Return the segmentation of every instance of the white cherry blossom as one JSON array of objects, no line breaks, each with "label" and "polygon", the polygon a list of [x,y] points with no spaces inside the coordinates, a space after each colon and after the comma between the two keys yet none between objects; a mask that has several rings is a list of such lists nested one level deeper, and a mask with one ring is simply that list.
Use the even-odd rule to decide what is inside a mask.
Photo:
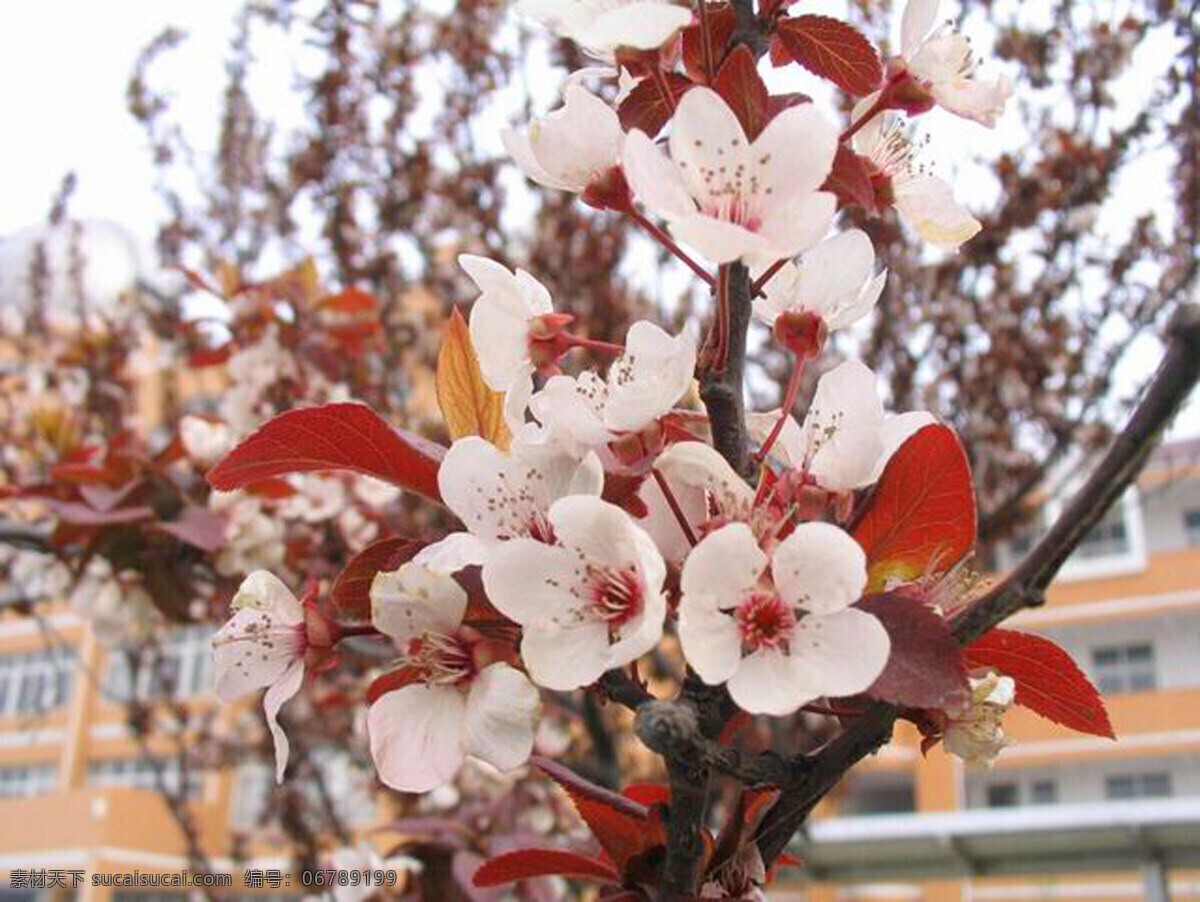
[{"label": "white cherry blossom", "polygon": [[661,0],[522,0],[517,5],[518,12],[539,22],[559,35],[574,41],[596,58],[612,60],[615,51],[621,47],[650,51],[661,46],[679,30],[690,23],[692,16],[688,7]]},{"label": "white cherry blossom", "polygon": [[569,495],[600,495],[605,477],[599,459],[591,453],[581,459],[561,453],[553,447],[514,444],[508,454],[478,436],[467,436],[454,442],[443,460],[438,473],[439,490],[445,504],[466,525],[466,531],[454,533],[422,550],[413,561],[448,574],[471,564],[482,564],[500,543],[523,537],[545,542],[553,541],[553,531],[547,515],[553,502]]},{"label": "white cherry blossom", "polygon": [[971,699],[965,710],[950,715],[945,728],[943,742],[946,751],[961,758],[972,767],[989,766],[1002,749],[1012,742],[1003,736],[1002,717],[1015,698],[1015,682],[1009,677],[990,672],[984,676],[970,676]]},{"label": "white cherry blossom", "polygon": [[227,424],[192,415],[187,415],[180,420],[179,435],[185,453],[197,463],[203,466],[211,466],[233,449],[237,442],[237,437],[234,432]]},{"label": "white cherry blossom", "polygon": [[504,771],[512,770],[527,761],[532,749],[540,705],[537,690],[523,674],[503,662],[487,663],[486,648],[461,628],[468,601],[466,592],[450,577],[411,562],[396,571],[376,574],[370,591],[374,626],[394,640],[401,653],[401,664],[410,670],[407,684],[379,696],[369,708],[367,722],[371,751],[381,781],[402,792],[426,792],[450,780],[470,755]]},{"label": "white cherry blossom", "polygon": [[[981,225],[967,210],[957,203],[950,185],[940,178],[927,172],[915,159],[916,149],[905,132],[899,117],[887,113],[874,116],[852,138],[855,151],[866,157],[875,170],[889,179],[891,188],[891,200],[901,217],[912,226],[923,239],[943,249],[954,250],[979,232]],[[856,105],[855,116],[865,115],[869,98]]]},{"label": "white cherry blossom", "polygon": [[653,648],[661,637],[667,605],[662,590],[667,568],[651,539],[622,509],[596,498],[576,495],[559,500],[550,508],[549,521],[558,544],[551,545],[524,538],[505,543],[490,555],[483,569],[483,582],[489,598],[496,608],[523,627],[521,654],[533,681],[549,689],[565,691],[592,684],[606,671],[630,663]]},{"label": "white cherry blossom", "polygon": [[[822,375],[802,426],[788,415],[774,448],[788,466],[805,471],[818,486],[832,492],[846,492],[872,484],[878,479],[891,456],[907,438],[919,429],[934,422],[932,415],[922,411],[886,416],[879,398],[875,374],[859,361],[846,361]],[[763,414],[750,414],[747,419],[751,436],[762,442],[778,420],[780,410]]]},{"label": "white cherry blossom", "polygon": [[649,321],[637,321],[628,329],[624,353],[614,361],[603,379],[589,370],[576,377],[561,375],[551,377],[542,389],[530,398],[530,411],[541,426],[540,441],[558,444],[576,455],[606,444],[619,433],[639,431],[670,411],[691,386],[695,370],[696,342],[694,334],[687,329],[674,337]]},{"label": "white cherry blossom", "polygon": [[810,102],[781,111],[751,143],[734,113],[716,91],[698,86],[688,91],[678,103],[669,137],[669,159],[643,131],[629,132],[622,152],[623,167],[630,186],[646,207],[669,222],[673,237],[693,247],[714,263],[726,263],[742,258],[786,259],[815,244],[827,232],[837,206],[834,194],[818,191],[829,173],[838,142],[838,128]]},{"label": "white cherry blossom", "polygon": [[504,146],[528,178],[544,186],[578,193],[583,191],[593,179],[617,165],[624,136],[616,111],[581,85],[570,83],[564,88],[564,105],[544,117],[534,119],[523,133],[507,128],[500,134]]},{"label": "white cherry blossom", "polygon": [[764,285],[764,296],[756,299],[753,307],[756,317],[766,325],[774,326],[780,315],[811,313],[820,318],[830,332],[848,327],[863,318],[872,310],[882,291],[886,280],[886,270],[876,274],[874,249],[867,235],[856,228],[825,239],[803,254],[798,265],[788,262]]},{"label": "white cherry blossom", "polygon": [[246,577],[232,600],[233,616],[212,638],[216,693],[223,701],[230,702],[258,689],[265,687],[264,710],[275,748],[277,781],[282,781],[290,750],[289,740],[277,721],[280,707],[300,690],[304,675],[304,659],[309,647],[304,607],[288,588],[270,572],[259,570]]},{"label": "white cherry blossom", "polygon": [[554,317],[552,299],[547,289],[525,270],[518,269],[514,272],[493,260],[475,255],[463,254],[457,260],[482,293],[472,305],[469,322],[469,333],[485,380],[494,391],[507,391],[517,383],[528,383],[537,366],[532,353],[533,344],[546,317]]},{"label": "white cherry blossom", "polygon": [[948,22],[935,27],[940,0],[908,0],[902,16],[901,31],[901,55],[910,74],[918,79],[939,105],[953,113],[992,128],[1014,90],[1011,82],[1004,76],[985,81],[977,76],[978,63],[974,56],[968,39],[953,29]]},{"label": "white cherry blossom", "polygon": [[[654,468],[663,479],[685,519],[693,537],[700,537],[709,521],[749,520],[752,514],[754,492],[721,455],[709,445],[697,440],[674,443],[656,458]],[[674,565],[682,565],[691,548],[690,539],[668,501],[657,479],[648,477],[639,489],[639,497],[646,506],[648,514],[638,522],[654,540],[665,560]]]},{"label": "white cherry blossom", "polygon": [[682,571],[679,634],[684,656],[700,677],[711,685],[726,683],[735,702],[747,712],[786,716],[819,696],[840,697],[865,691],[885,668],[891,640],[877,617],[850,606],[859,599],[867,580],[865,553],[849,535],[829,523],[801,523],[767,558],[750,528],[744,522],[725,525],[702,540],[689,556]]}]

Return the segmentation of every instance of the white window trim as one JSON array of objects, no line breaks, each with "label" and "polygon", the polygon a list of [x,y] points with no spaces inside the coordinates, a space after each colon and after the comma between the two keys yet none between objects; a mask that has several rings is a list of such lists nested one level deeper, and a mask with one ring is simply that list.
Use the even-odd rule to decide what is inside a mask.
[{"label": "white window trim", "polygon": [[[1084,558],[1074,555],[1067,560],[1056,578],[1060,582],[1081,581],[1140,572],[1147,568],[1146,542],[1140,500],[1136,486],[1131,486],[1117,502],[1122,508],[1129,545],[1128,550],[1120,554]],[[1070,498],[1078,486],[1073,486],[1060,497],[1048,501],[1046,507],[1046,520],[1051,523],[1055,521],[1065,504],[1063,498]]]}]

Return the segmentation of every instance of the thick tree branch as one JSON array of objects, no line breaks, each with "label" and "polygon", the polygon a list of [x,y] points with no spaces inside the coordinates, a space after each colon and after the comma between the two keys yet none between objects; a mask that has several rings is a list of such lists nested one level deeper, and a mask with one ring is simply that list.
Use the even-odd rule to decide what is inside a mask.
[{"label": "thick tree branch", "polygon": [[740,263],[730,264],[728,279],[728,313],[727,356],[724,361],[711,362],[700,375],[700,396],[708,412],[714,446],[737,472],[746,474],[748,465],[748,441],[745,423],[744,380],[747,334],[751,317],[751,282],[748,269]]},{"label": "thick tree branch", "polygon": [[[955,635],[965,645],[1020,610],[1045,603],[1045,590],[1080,542],[1134,481],[1163,432],[1200,378],[1200,305],[1181,306],[1170,323],[1167,353],[1150,385],[1126,426],[1093,473],[1044,537],[1015,572],[972,605],[955,623]],[[784,791],[764,819],[756,837],[765,863],[770,867],[817,804],[857,762],[882,747],[890,738],[898,710],[881,702],[872,706],[837,738],[805,763],[810,768],[805,778]]]}]

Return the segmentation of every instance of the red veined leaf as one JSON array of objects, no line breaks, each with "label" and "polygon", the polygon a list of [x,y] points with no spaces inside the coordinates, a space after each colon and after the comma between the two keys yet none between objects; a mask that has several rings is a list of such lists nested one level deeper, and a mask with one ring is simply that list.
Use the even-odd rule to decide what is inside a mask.
[{"label": "red veined leaf", "polygon": [[1011,630],[993,629],[965,648],[964,654],[969,667],[990,667],[1013,679],[1016,685],[1015,702],[1052,721],[1080,732],[1112,739],[1116,738],[1101,696],[1068,653],[1052,641],[1036,635]]},{"label": "red veined leaf", "polygon": [[561,786],[569,795],[576,809],[606,853],[621,871],[625,870],[630,860],[656,845],[665,844],[666,836],[660,820],[651,818],[647,807],[635,801],[585,780],[570,770],[548,759],[536,757],[530,761]]},{"label": "red veined leaf", "polygon": [[377,573],[395,570],[414,556],[424,544],[401,537],[393,537],[374,542],[350,559],[333,584],[330,595],[333,606],[343,616],[366,621],[371,615],[370,586]]},{"label": "red veined leaf", "polygon": [[881,621],[891,640],[891,649],[886,667],[866,693],[872,697],[899,706],[927,709],[948,709],[960,707],[969,699],[969,687],[961,648],[945,619],[926,604],[923,599],[911,593],[896,591],[868,596],[855,606],[874,615]]},{"label": "red veined leaf", "polygon": [[800,92],[791,92],[783,94],[774,94],[769,97],[767,112],[767,121],[771,120],[782,111],[791,107],[812,102],[812,98],[808,95]]},{"label": "red veined leaf", "polygon": [[440,502],[437,474],[445,449],[420,437],[395,429],[367,406],[359,403],[336,403],[290,411],[272,419],[243,441],[209,472],[208,481],[216,490],[229,491],[269,478],[296,472],[348,470],[376,477]]},{"label": "red veined leaf", "polygon": [[636,783],[625,787],[621,792],[625,797],[648,807],[658,804],[668,805],[670,801],[670,787],[664,784]]},{"label": "red veined leaf", "polygon": [[183,542],[210,553],[217,551],[223,543],[225,530],[225,522],[206,508],[197,506],[190,506],[183,509],[175,520],[155,523],[151,528],[171,535]]},{"label": "red veined leaf", "polygon": [[421,675],[421,669],[413,666],[404,666],[383,674],[376,678],[368,687],[366,695],[368,705],[373,704],[383,695],[420,681]]},{"label": "red veined leaf", "polygon": [[[732,5],[725,3],[715,4],[709,2],[706,12],[710,30],[710,49],[714,68],[719,64],[735,28],[736,18]],[[697,83],[703,84],[708,82],[710,73],[705,72],[703,37],[699,22],[682,29],[681,54],[685,70],[690,78]]]},{"label": "red veined leaf", "polygon": [[749,141],[754,141],[766,125],[770,102],[769,93],[757,69],[757,60],[748,46],[740,45],[726,59],[717,75],[713,86],[737,117]]},{"label": "red veined leaf", "polygon": [[783,56],[795,61],[814,74],[831,81],[847,92],[860,96],[871,93],[878,87],[883,77],[883,68],[876,50],[864,35],[848,23],[826,16],[810,14],[781,20],[772,39],[772,62]]},{"label": "red veined leaf", "polygon": [[931,424],[917,431],[892,455],[869,501],[869,509],[854,528],[853,535],[866,552],[869,572],[868,592],[882,591],[890,581],[910,581],[928,575],[944,573],[953,567],[974,547],[976,526],[974,494],[967,457],[955,433],[945,425]]},{"label": "red veined leaf", "polygon": [[822,189],[833,193],[837,196],[840,206],[855,205],[867,212],[874,212],[876,208],[876,196],[870,173],[863,157],[844,144],[839,144],[834,159],[831,171]]},{"label": "red veined leaf", "polygon": [[494,857],[487,861],[475,872],[472,882],[476,887],[494,887],[525,879],[554,875],[597,880],[619,885],[621,881],[620,875],[607,861],[567,850],[527,848],[515,850]]},{"label": "red veined leaf", "polygon": [[716,840],[714,850],[709,867],[709,873],[716,873],[737,856],[740,851],[755,835],[763,817],[779,796],[779,789],[773,786],[751,788],[743,787],[734,808],[727,817]]},{"label": "red veined leaf", "polygon": [[[647,77],[640,81],[618,107],[618,114],[621,126],[626,131],[637,129],[643,131],[652,138],[656,136],[671,116],[673,108],[667,104],[654,79]],[[677,73],[664,73],[665,82],[675,104],[693,84],[687,77]]]}]

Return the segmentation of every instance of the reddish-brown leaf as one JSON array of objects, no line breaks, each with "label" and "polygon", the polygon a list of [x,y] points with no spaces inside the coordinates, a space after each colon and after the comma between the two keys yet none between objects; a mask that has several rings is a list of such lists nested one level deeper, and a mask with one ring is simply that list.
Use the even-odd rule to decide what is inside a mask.
[{"label": "reddish-brown leaf", "polygon": [[1015,702],[1052,721],[1080,732],[1112,739],[1116,738],[1101,696],[1067,652],[1053,642],[1040,636],[1009,630],[993,629],[965,648],[964,654],[969,668],[990,667],[1013,679],[1016,685]]},{"label": "reddish-brown leaf", "polygon": [[[725,49],[734,31],[736,19],[733,7],[727,3],[715,4],[709,3],[707,9],[707,18],[710,30],[710,41],[711,57],[715,68],[724,56]],[[710,74],[705,71],[705,58],[700,24],[698,22],[682,30],[682,60],[687,73],[693,81],[703,84],[708,82]]]},{"label": "reddish-brown leaf", "polygon": [[664,845],[666,838],[660,819],[650,818],[649,809],[644,805],[583,779],[567,768],[549,759],[537,757],[531,759],[532,763],[554,780],[569,794],[576,809],[602,847],[620,871],[624,871],[631,860],[656,845]]},{"label": "reddish-brown leaf", "polygon": [[347,470],[373,476],[440,502],[436,476],[445,449],[434,443],[394,428],[368,407],[358,403],[337,403],[289,411],[271,420],[242,442],[209,472],[208,479],[214,489],[229,491],[273,477],[296,472]]},{"label": "reddish-brown leaf", "polygon": [[225,522],[206,508],[197,506],[185,507],[175,520],[153,524],[152,528],[171,535],[183,542],[210,553],[217,551],[223,543],[225,528]]},{"label": "reddish-brown leaf", "polygon": [[847,92],[860,96],[868,94],[877,89],[883,77],[883,69],[877,52],[868,39],[854,27],[843,21],[826,16],[809,14],[781,20],[772,39],[772,62],[779,65],[777,61],[785,57],[795,61],[813,73],[831,81]]},{"label": "reddish-brown leaf", "polygon": [[371,606],[369,594],[371,584],[377,573],[395,570],[412,558],[423,544],[401,537],[394,537],[374,542],[352,558],[334,582],[330,595],[334,608],[345,617],[362,620],[370,618]]},{"label": "reddish-brown leaf", "polygon": [[622,791],[622,795],[649,808],[656,804],[668,805],[670,800],[670,787],[664,784],[644,783],[637,783],[626,786]]},{"label": "reddish-brown leaf", "polygon": [[[637,128],[654,138],[669,119],[674,108],[667,104],[658,86],[652,78],[647,77],[640,81],[618,107],[618,114],[621,126],[626,132]],[[677,73],[665,73],[665,82],[675,104],[694,83],[687,77]]]},{"label": "reddish-brown leaf", "polygon": [[874,212],[877,206],[874,186],[864,158],[844,144],[839,144],[834,159],[831,171],[822,189],[833,193],[837,196],[840,206],[855,205],[867,212]]},{"label": "reddish-brown leaf", "polygon": [[770,101],[769,93],[758,71],[756,59],[749,47],[741,44],[731,53],[722,66],[714,82],[714,87],[737,117],[749,141],[755,140],[766,124]]},{"label": "reddish-brown leaf", "polygon": [[890,581],[903,582],[948,571],[973,548],[976,531],[974,494],[967,457],[955,433],[946,426],[931,423],[911,436],[891,457],[870,500],[869,508],[852,532],[866,553],[869,572],[868,592],[882,591]]},{"label": "reddish-brown leaf", "polygon": [[466,321],[456,307],[447,323],[438,357],[435,382],[438,402],[451,440],[466,436],[481,436],[502,450],[507,450],[511,438],[504,416],[504,394],[491,389],[484,380]]},{"label": "reddish-brown leaf", "polygon": [[144,505],[119,508],[112,510],[99,510],[81,502],[66,502],[48,499],[45,503],[63,522],[74,526],[93,527],[126,524],[153,519],[155,515],[152,508]]},{"label": "reddish-brown leaf", "polygon": [[365,314],[374,313],[378,306],[378,302],[374,295],[361,289],[355,288],[349,288],[324,298],[318,303],[321,308],[338,312],[350,314]]},{"label": "reddish-brown leaf", "polygon": [[876,699],[900,706],[927,709],[957,708],[967,701],[969,689],[962,651],[945,619],[914,594],[898,591],[868,596],[855,606],[879,618],[891,640],[891,650],[886,667],[866,693]]},{"label": "reddish-brown leaf", "polygon": [[611,864],[601,859],[566,850],[529,848],[516,850],[496,856],[486,862],[476,871],[472,883],[478,887],[494,887],[526,879],[554,875],[596,880],[606,883],[620,884],[621,877]]}]

